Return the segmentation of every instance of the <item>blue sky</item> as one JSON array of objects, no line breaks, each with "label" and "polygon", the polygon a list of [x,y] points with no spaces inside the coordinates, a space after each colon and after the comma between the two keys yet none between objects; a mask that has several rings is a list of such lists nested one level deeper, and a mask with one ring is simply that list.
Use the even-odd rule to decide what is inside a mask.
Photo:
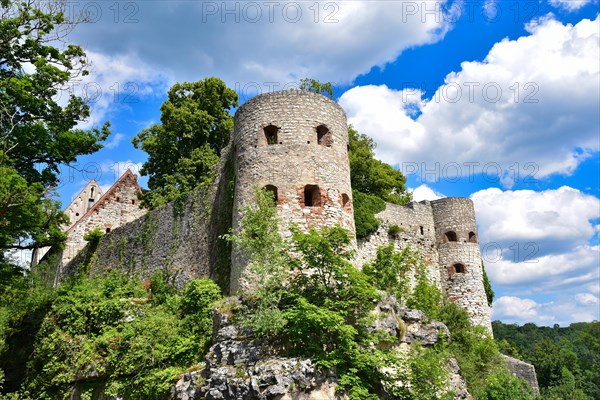
[{"label": "blue sky", "polygon": [[599,233],[600,215],[600,30],[597,0],[502,1],[289,1],[259,2],[162,1],[68,2],[71,16],[86,14],[89,21],[77,27],[70,39],[85,48],[92,63],[92,74],[84,81],[73,82],[67,90],[89,99],[93,112],[87,127],[111,121],[113,133],[103,150],[78,160],[79,168],[88,172],[65,171],[59,193],[65,207],[90,178],[95,178],[107,189],[128,167],[136,171],[145,160],[145,154],[131,146],[133,135],[160,119],[160,105],[172,83],[218,76],[239,93],[242,103],[256,93],[295,87],[299,79],[307,76],[335,83],[336,99],[345,110],[351,124],[377,141],[377,156],[405,172],[416,199],[432,199],[444,196],[468,196],[475,202],[484,261],[496,293],[492,318],[510,322],[550,325],[600,319]]}]

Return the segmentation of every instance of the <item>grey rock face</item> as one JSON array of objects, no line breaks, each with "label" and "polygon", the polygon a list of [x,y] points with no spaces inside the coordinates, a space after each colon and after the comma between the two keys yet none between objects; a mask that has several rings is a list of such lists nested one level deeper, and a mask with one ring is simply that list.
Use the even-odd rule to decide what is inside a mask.
[{"label": "grey rock face", "polygon": [[509,356],[503,355],[508,367],[509,371],[515,376],[523,379],[532,387],[534,395],[539,395],[539,388],[537,380],[537,376],[533,365]]},{"label": "grey rock face", "polygon": [[[214,337],[215,341],[206,358],[205,369],[183,375],[172,390],[171,398],[181,400],[203,399],[242,400],[256,399],[309,400],[342,399],[346,397],[335,393],[336,377],[332,373],[316,369],[309,359],[282,357],[235,326],[228,315],[215,310],[214,317],[215,332]],[[395,298],[389,297],[378,303],[373,312],[375,319],[369,330],[381,330],[400,340],[390,343],[390,352],[395,346],[406,351],[411,343],[420,342],[424,347],[432,346],[443,337],[449,338],[449,330],[444,324],[434,321],[429,321],[421,311],[408,309],[399,305]],[[450,374],[448,385],[456,394],[455,400],[464,400],[470,398],[456,361],[451,359],[448,366]],[[381,395],[384,399],[386,394],[382,391]]]}]

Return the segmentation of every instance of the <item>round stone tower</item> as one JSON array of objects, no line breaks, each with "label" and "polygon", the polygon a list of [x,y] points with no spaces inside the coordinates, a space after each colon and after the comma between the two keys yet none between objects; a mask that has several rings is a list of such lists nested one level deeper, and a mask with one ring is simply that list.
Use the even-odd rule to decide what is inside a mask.
[{"label": "round stone tower", "polygon": [[439,260],[442,288],[449,298],[467,310],[471,318],[472,323],[486,327],[491,332],[490,309],[488,305],[483,282],[482,260],[479,246],[474,207],[472,201],[466,198],[444,198],[431,202]]},{"label": "round stone tower", "polygon": [[[284,237],[290,237],[289,224],[294,222],[304,230],[308,228],[340,225],[355,234],[348,152],[349,143],[346,116],[342,108],[335,102],[319,94],[296,90],[260,94],[246,102],[237,110],[234,120],[233,146],[236,180],[233,211],[233,227],[238,230],[240,222],[240,208],[255,201],[254,185],[272,192],[281,223],[280,231]],[[240,255],[232,254],[231,287],[233,293],[238,287],[240,275],[246,263]]]}]

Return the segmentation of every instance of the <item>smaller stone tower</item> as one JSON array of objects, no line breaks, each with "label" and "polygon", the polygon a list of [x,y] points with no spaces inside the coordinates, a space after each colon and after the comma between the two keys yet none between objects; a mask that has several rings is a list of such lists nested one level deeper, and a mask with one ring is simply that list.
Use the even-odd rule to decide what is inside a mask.
[{"label": "smaller stone tower", "polygon": [[[319,94],[296,90],[264,94],[254,97],[239,108],[235,115],[235,129],[233,135],[234,164],[236,179],[233,212],[233,227],[238,230],[240,222],[240,210],[244,205],[254,202],[254,185],[272,192],[281,222],[280,230],[284,238],[290,236],[289,225],[294,222],[304,230],[308,228],[340,225],[351,232],[355,233],[348,152],[348,131],[345,113],[337,103]],[[235,250],[232,256],[231,291],[237,290],[241,273],[245,265],[243,259]]]},{"label": "smaller stone tower", "polygon": [[478,240],[474,208],[472,201],[466,198],[444,198],[431,202],[433,214],[440,269],[440,273],[442,288],[449,298],[467,310],[473,323],[486,327],[492,333],[490,312],[483,284],[482,260]]}]

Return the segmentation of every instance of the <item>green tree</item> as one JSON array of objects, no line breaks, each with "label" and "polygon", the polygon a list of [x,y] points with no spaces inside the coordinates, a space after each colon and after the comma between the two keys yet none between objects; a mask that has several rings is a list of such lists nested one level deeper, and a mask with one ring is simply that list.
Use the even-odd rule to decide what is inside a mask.
[{"label": "green tree", "polygon": [[378,247],[376,259],[371,263],[363,265],[363,271],[369,278],[372,284],[379,289],[384,291],[391,295],[395,296],[397,300],[401,302],[405,297],[408,291],[408,274],[414,267],[420,263],[421,259],[418,252],[411,250],[410,246],[405,247],[402,251],[396,251],[393,243],[386,246]]},{"label": "green tree", "polygon": [[214,178],[214,166],[218,161],[222,149],[228,144],[233,127],[233,119],[230,114],[230,110],[238,105],[238,95],[218,78],[212,77],[195,82],[176,83],[168,92],[168,99],[161,105],[161,123],[152,125],[138,133],[132,141],[135,147],[143,150],[149,155],[141,170],[141,174],[149,176],[148,184],[149,190],[143,194],[144,205],[154,208],[174,200],[181,199],[197,186],[211,184]]},{"label": "green tree", "polygon": [[69,81],[79,76],[87,75],[85,52],[78,46],[66,43],[66,37],[79,21],[68,21],[63,12],[67,4],[63,1],[47,2],[30,0],[22,2],[0,0],[0,119],[0,237],[0,259],[7,248],[28,249],[59,243],[65,238],[60,233],[60,226],[65,220],[58,203],[52,201],[53,189],[59,182],[59,166],[64,165],[70,166],[81,155],[90,154],[102,148],[101,142],[109,135],[108,122],[100,129],[83,130],[75,127],[89,116],[90,110],[84,99],[71,94],[66,105],[62,106],[58,103],[58,97],[64,94]]},{"label": "green tree", "polygon": [[334,98],[333,85],[329,82],[322,83],[314,79],[310,78],[303,78],[300,82],[299,89],[316,93],[321,94],[333,100]]},{"label": "green tree", "polygon": [[488,306],[491,306],[493,302],[495,295],[488,277],[486,272],[484,264],[482,259],[481,267],[482,265],[483,278],[483,282],[484,288],[486,295]]},{"label": "green tree", "polygon": [[376,145],[374,141],[366,135],[358,133],[354,128],[349,127],[349,156],[351,179],[353,194],[354,212],[357,238],[362,239],[376,231],[379,226],[379,221],[375,218],[375,214],[385,209],[385,202],[403,205],[409,202],[412,198],[412,194],[406,191],[406,179],[400,171],[385,163],[375,158],[374,150]]},{"label": "green tree", "polygon": [[351,175],[351,182],[353,190],[359,191],[363,193],[376,196],[387,202],[402,205],[410,201],[412,198],[411,194],[406,192],[406,179],[401,171],[395,169],[391,166],[375,158],[374,150],[376,146],[375,142],[367,136],[358,132],[353,128],[349,126],[349,155]]}]

